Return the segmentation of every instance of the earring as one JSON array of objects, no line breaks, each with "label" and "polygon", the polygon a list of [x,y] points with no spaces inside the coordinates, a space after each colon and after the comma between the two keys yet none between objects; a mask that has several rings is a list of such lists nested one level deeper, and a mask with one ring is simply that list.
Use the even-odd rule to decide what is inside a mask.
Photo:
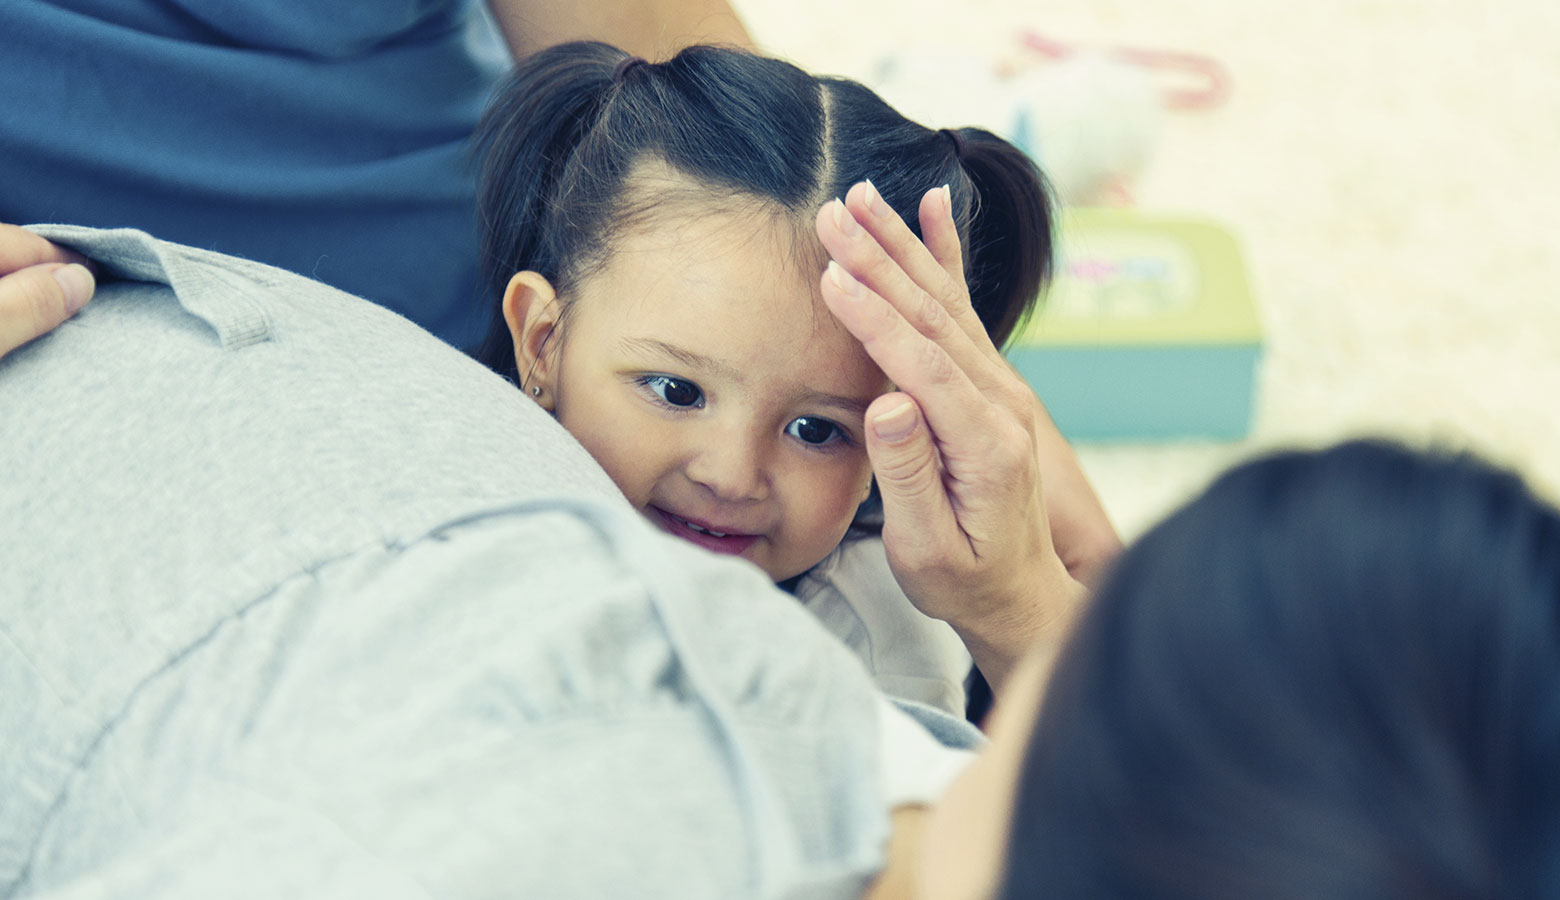
[{"label": "earring", "polygon": [[533,397],[540,397],[542,393],[542,388],[538,385],[533,385],[530,390]]}]

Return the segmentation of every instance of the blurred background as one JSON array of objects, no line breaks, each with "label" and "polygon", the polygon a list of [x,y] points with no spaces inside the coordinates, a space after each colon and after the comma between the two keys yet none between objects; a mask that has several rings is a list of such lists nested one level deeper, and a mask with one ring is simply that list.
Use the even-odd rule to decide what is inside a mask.
[{"label": "blurred background", "polygon": [[[1441,0],[1189,0],[1180,3],[1116,0],[1046,6],[1013,0],[918,3],[899,0],[734,0],[759,44],[810,69],[882,82],[885,60],[936,67],[951,84],[968,68],[968,118],[926,124],[1001,126],[1002,109],[981,86],[999,69],[1045,62],[1021,43],[1026,31],[1074,48],[1132,47],[1196,55],[1216,63],[1230,78],[1227,98],[1200,109],[1162,109],[1142,130],[1116,137],[1138,155],[1119,188],[1083,198],[1153,213],[1212,220],[1231,233],[1242,250],[1263,336],[1247,434],[1218,440],[1189,437],[1079,442],[1080,456],[1123,536],[1131,538],[1234,461],[1275,447],[1318,444],[1360,434],[1393,436],[1414,443],[1471,448],[1522,471],[1549,498],[1560,495],[1560,307],[1551,296],[1560,280],[1551,208],[1560,198],[1560,5],[1518,0],[1502,3]],[[1132,103],[1095,84],[1102,105]],[[1031,98],[1043,113],[1056,98]],[[1147,73],[1160,88],[1167,79],[1161,71]]]}]

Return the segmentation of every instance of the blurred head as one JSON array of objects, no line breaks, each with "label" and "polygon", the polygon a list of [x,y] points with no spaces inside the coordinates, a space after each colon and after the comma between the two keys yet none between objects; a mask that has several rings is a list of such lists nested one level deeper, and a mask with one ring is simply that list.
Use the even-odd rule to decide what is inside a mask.
[{"label": "blurred head", "polygon": [[986,132],[964,128],[958,140],[907,121],[864,87],[849,81],[816,78],[786,63],[731,48],[692,47],[666,63],[625,65],[621,50],[584,41],[555,47],[523,60],[490,109],[478,136],[482,157],[481,209],[486,282],[497,303],[480,359],[537,398],[586,446],[639,509],[657,525],[715,550],[747,556],[780,581],[819,562],[849,529],[871,485],[862,432],[864,406],[891,386],[822,304],[817,283],[827,259],[811,228],[818,207],[867,178],[918,234],[915,211],[924,192],[946,182],[965,244],[973,305],[1000,344],[1036,300],[1051,259],[1051,209],[1040,173],[1021,152]]},{"label": "blurred head", "polygon": [[1060,658],[1032,732],[1002,777],[1015,784],[997,896],[1003,898],[1448,898],[1553,896],[1560,888],[1560,520],[1513,476],[1468,458],[1431,456],[1361,441],[1319,453],[1288,453],[1239,467],[1124,553]]}]

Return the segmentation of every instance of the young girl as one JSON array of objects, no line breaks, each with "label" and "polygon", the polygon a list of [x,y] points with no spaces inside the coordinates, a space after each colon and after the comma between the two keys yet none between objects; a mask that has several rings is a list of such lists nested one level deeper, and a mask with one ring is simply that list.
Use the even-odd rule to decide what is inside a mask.
[{"label": "young girl", "polygon": [[[586,446],[640,512],[664,530],[717,552],[742,555],[792,591],[860,655],[888,693],[962,713],[970,658],[949,626],[918,613],[896,586],[880,541],[846,539],[872,533],[877,523],[862,417],[869,403],[893,387],[863,348],[822,305],[818,276],[829,259],[813,229],[818,209],[846,236],[862,228],[840,199],[854,183],[866,181],[864,206],[875,213],[917,209],[926,191],[939,185],[964,249],[970,301],[993,342],[1000,346],[1030,309],[1048,273],[1052,239],[1051,209],[1042,175],[1024,153],[981,129],[932,131],[905,119],[869,90],[848,80],[814,77],[785,62],[726,48],[694,47],[663,64],[649,64],[604,44],[580,42],[555,47],[520,62],[479,129],[482,164],[481,210],[486,284],[499,303],[479,359],[526,391]],[[918,217],[903,218],[919,237]]]}]

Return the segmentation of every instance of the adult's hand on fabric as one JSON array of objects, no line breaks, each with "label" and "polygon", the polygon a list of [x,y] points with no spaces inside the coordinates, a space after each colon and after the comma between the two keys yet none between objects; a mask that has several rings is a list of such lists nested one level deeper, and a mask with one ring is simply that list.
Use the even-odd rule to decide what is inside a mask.
[{"label": "adult's hand on fabric", "polygon": [[1036,644],[1064,634],[1083,595],[1082,585],[1070,575],[1052,540],[1039,464],[1050,422],[1037,398],[994,346],[969,301],[959,241],[945,188],[932,189],[923,197],[918,211],[924,244],[865,182],[822,208],[814,224],[832,260],[821,281],[825,303],[899,389],[876,399],[866,413],[867,448],[884,502],[883,538],[896,579],[919,610],[952,624],[995,689]]},{"label": "adult's hand on fabric", "polygon": [[55,328],[78,311],[89,301],[95,289],[95,281],[83,257],[16,226],[0,225],[0,357]]}]

